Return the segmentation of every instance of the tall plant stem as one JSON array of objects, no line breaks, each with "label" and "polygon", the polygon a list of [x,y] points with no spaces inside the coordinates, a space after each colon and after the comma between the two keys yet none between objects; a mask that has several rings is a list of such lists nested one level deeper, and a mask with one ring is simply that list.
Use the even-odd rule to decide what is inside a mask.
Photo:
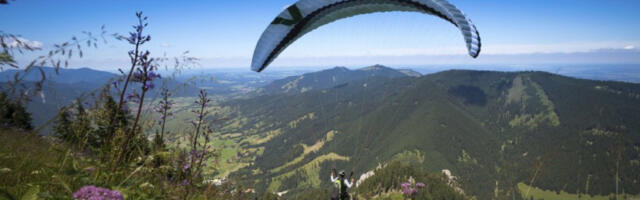
[{"label": "tall plant stem", "polygon": [[122,143],[122,147],[116,160],[115,164],[113,165],[112,172],[116,172],[115,171],[122,160],[124,156],[124,154],[127,150],[128,148],[128,144],[131,138],[135,137],[135,131],[137,127],[142,110],[143,105],[144,103],[144,99],[146,94],[146,90],[143,90],[141,95],[135,120],[133,125],[129,132],[125,138],[124,142]]}]

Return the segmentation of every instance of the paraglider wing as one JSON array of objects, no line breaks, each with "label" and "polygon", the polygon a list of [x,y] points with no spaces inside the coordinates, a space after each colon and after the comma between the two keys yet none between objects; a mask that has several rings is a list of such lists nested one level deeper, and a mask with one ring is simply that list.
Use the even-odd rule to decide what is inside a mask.
[{"label": "paraglider wing", "polygon": [[296,40],[305,34],[323,25],[345,18],[363,14],[381,12],[402,11],[419,12],[436,16],[445,20],[453,24],[461,31],[465,41],[469,55],[475,59],[479,54],[481,49],[481,42],[478,31],[473,23],[456,7],[445,0],[300,0],[290,6],[274,19],[264,32],[258,42],[254,51],[252,63],[252,70],[259,72],[263,70],[287,47]]}]

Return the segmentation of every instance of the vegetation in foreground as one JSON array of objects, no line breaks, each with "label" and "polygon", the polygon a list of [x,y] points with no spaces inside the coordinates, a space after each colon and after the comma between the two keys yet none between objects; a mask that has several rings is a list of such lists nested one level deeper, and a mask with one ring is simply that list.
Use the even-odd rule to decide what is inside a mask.
[{"label": "vegetation in foreground", "polygon": [[[31,117],[22,105],[25,100],[13,94],[0,93],[2,121],[0,132],[0,195],[1,199],[89,199],[99,197],[115,199],[248,199],[257,197],[253,189],[245,188],[236,180],[224,182],[208,179],[204,174],[215,173],[228,174],[228,171],[218,170],[217,158],[229,158],[238,151],[234,149],[217,148],[213,145],[227,146],[220,140],[212,141],[213,123],[220,120],[211,111],[212,100],[204,89],[200,91],[193,105],[182,105],[190,112],[181,112],[181,118],[191,114],[191,128],[169,131],[167,125],[173,121],[175,102],[166,88],[161,89],[159,101],[148,101],[148,93],[156,89],[154,80],[163,78],[156,71],[161,60],[151,57],[150,52],[141,50],[144,44],[151,40],[143,32],[147,26],[147,17],[137,12],[138,22],[129,36],[115,35],[117,39],[129,43],[133,50],[127,53],[131,60],[131,68],[127,71],[121,70],[122,76],[105,86],[90,99],[79,98],[71,105],[60,109],[53,123],[51,136],[41,136],[32,131]],[[394,182],[411,179],[435,181],[433,186],[444,184],[443,180],[408,166],[393,163],[369,181],[389,181],[390,187],[369,186],[354,192],[357,198],[383,198],[394,196],[418,199],[428,196],[441,196],[440,192],[407,190],[405,194],[399,192],[402,186]],[[309,192],[312,196],[296,196],[304,199],[328,196],[326,189],[314,188]],[[252,137],[246,138],[249,143],[260,144],[270,140]],[[398,176],[390,179],[388,171],[400,166]],[[317,151],[324,143],[304,148],[309,153]],[[279,195],[265,192],[263,199],[280,199]],[[337,132],[329,132],[326,139],[330,141]],[[327,159],[342,158],[334,154],[328,154]],[[158,119],[148,118],[151,111]],[[451,187],[444,187],[444,192],[451,192]],[[271,132],[275,137],[279,132]],[[460,195],[454,192],[453,196]]]},{"label": "vegetation in foreground", "polygon": [[[150,41],[151,37],[143,32],[148,27],[148,18],[139,12],[132,32],[126,35],[113,34],[116,39],[127,42],[132,48],[127,55],[132,59],[129,70],[121,70],[122,76],[105,87],[90,101],[80,98],[70,106],[61,108],[56,118],[52,137],[40,137],[31,132],[30,117],[22,105],[24,98],[13,93],[23,86],[19,84],[10,84],[9,94],[1,93],[2,107],[0,166],[1,170],[0,193],[3,199],[67,199],[71,198],[86,199],[106,196],[130,199],[244,199],[249,198],[242,187],[229,182],[215,186],[206,182],[202,174],[207,162],[216,158],[218,153],[210,144],[210,136],[213,131],[211,116],[207,109],[212,101],[205,90],[201,90],[195,102],[195,107],[192,111],[191,129],[183,130],[182,135],[188,135],[185,148],[168,148],[165,132],[166,122],[170,120],[172,104],[168,90],[162,89],[163,99],[154,105],[149,105],[147,93],[156,89],[154,80],[161,79],[157,69],[165,59],[152,57],[150,52],[143,50],[144,44]],[[146,121],[141,117],[150,110],[160,113],[160,120]],[[57,52],[65,56],[65,51],[71,56],[70,50],[63,48],[70,44],[65,42]],[[189,58],[175,61],[179,63],[195,61]],[[5,50],[5,54],[11,56],[11,51]],[[32,68],[33,63],[24,70]]]},{"label": "vegetation in foreground", "polygon": [[[416,168],[390,163],[403,173],[386,172],[381,168],[373,179],[386,184],[364,186],[355,191],[357,196],[372,198],[426,198],[442,196],[452,185],[441,191],[426,194],[401,192],[407,177],[436,183],[445,182],[439,174],[424,174],[420,168],[437,169],[450,168],[460,176],[464,190],[483,198],[581,198],[628,198],[625,192],[638,193],[638,122],[638,86],[616,83],[575,80],[543,73],[499,73],[452,71],[414,79],[403,77],[392,80],[360,81],[338,84],[327,81],[320,87],[299,87],[311,79],[297,80],[282,92],[291,96],[267,95],[248,100],[228,103],[241,111],[231,120],[239,126],[254,126],[231,134],[255,134],[235,141],[247,142],[222,152],[215,146],[227,144],[212,141],[212,123],[219,119],[209,114],[210,100],[204,90],[200,92],[195,103],[185,116],[191,119],[191,128],[178,130],[172,134],[186,136],[181,139],[165,137],[173,104],[166,89],[160,102],[150,102],[148,96],[156,87],[154,80],[161,79],[156,70],[160,61],[141,49],[151,36],[143,34],[147,18],[138,13],[138,23],[129,35],[116,35],[116,38],[132,45],[130,69],[121,70],[123,74],[94,99],[80,99],[71,106],[61,109],[55,123],[54,137],[44,138],[31,134],[30,117],[22,106],[22,92],[0,95],[3,139],[14,143],[4,145],[0,170],[3,175],[2,196],[8,198],[84,198],[84,194],[98,191],[128,198],[248,198],[252,190],[244,190],[234,181],[218,187],[212,186],[204,175],[208,173],[230,174],[264,191],[295,190],[288,196],[304,198],[306,194],[325,193],[323,177],[327,169],[336,165],[362,169],[370,169],[407,149],[415,149],[429,159]],[[231,160],[244,152],[237,147],[249,147],[253,156],[249,162],[220,168],[210,162],[222,158]],[[68,47],[80,42],[74,38],[71,44],[65,43],[47,57],[57,69],[61,62],[50,55],[72,56]],[[4,45],[0,64],[13,63],[10,53]],[[144,118],[150,112],[157,112],[158,118]],[[332,140],[329,133],[339,134],[340,140]],[[38,82],[35,90],[41,89],[44,82]],[[576,196],[562,191],[576,191]],[[373,93],[366,88],[380,89]],[[264,198],[274,197],[270,192]]]}]

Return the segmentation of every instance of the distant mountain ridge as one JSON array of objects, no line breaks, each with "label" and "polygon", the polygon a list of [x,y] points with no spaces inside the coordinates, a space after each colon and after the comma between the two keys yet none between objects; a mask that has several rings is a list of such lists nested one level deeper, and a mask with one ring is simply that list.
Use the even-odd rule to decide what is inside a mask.
[{"label": "distant mountain ridge", "polygon": [[[41,67],[41,68],[46,76],[47,80],[59,83],[68,84],[75,84],[82,83],[96,85],[94,84],[101,85],[105,83],[109,80],[117,77],[118,75],[113,73],[86,68],[71,69],[69,68],[60,68],[57,74],[54,68],[50,67]],[[25,72],[23,70],[11,69],[0,72],[0,82],[4,82],[11,81],[16,74],[23,75],[21,74]],[[25,76],[24,81],[33,82],[40,81],[42,77],[38,69],[33,69],[30,73]]]},{"label": "distant mountain ridge", "polygon": [[325,89],[345,86],[348,82],[356,80],[362,80],[375,77],[378,78],[394,78],[411,76],[416,77],[421,75],[413,70],[398,70],[380,65],[375,65],[355,70],[351,70],[345,67],[336,67],[329,69],[305,74],[297,76],[293,76],[278,80],[276,80],[258,90],[257,94],[292,94],[301,93],[313,90]]},{"label": "distant mountain ridge", "polygon": [[408,76],[414,77],[418,77],[422,76],[422,74],[418,72],[411,69],[398,69],[398,71],[403,73],[407,75]]},{"label": "distant mountain ridge", "polygon": [[[86,68],[73,69],[67,68],[60,68],[57,74],[54,68],[50,67],[41,67],[46,77],[43,87],[43,91],[42,95],[34,95],[27,106],[27,111],[31,113],[33,119],[32,123],[36,127],[43,125],[55,117],[59,108],[69,105],[78,98],[93,92],[98,92],[101,88],[115,80],[119,75],[113,73]],[[170,89],[174,97],[194,96],[198,93],[199,88],[170,79],[161,79],[154,82],[156,88],[149,91],[146,97],[153,98],[160,97],[160,89],[163,85]],[[30,73],[26,75],[22,82],[28,91],[33,91],[35,82],[39,82],[42,78],[38,69],[33,69]],[[0,72],[0,89],[7,87],[6,82],[13,80],[16,74],[20,75],[24,72],[21,70],[12,69]],[[139,88],[139,83],[131,83],[130,90],[135,90]],[[43,134],[48,134],[51,123],[44,130]],[[119,94],[113,94],[114,96]]]}]

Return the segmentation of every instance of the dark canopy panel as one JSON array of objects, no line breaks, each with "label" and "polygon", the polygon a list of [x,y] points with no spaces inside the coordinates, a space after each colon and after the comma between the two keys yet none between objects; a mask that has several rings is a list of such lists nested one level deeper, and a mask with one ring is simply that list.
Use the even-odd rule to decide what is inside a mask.
[{"label": "dark canopy panel", "polygon": [[252,66],[252,70],[259,72],[263,70],[285,49],[296,40],[305,34],[319,27],[341,19],[363,14],[382,12],[402,11],[417,12],[433,15],[445,20],[456,26],[461,32],[465,40],[469,55],[475,59],[479,54],[481,49],[481,42],[478,31],[471,21],[456,7],[445,0],[326,0],[322,1],[314,0],[300,0],[289,7],[274,19],[264,32],[259,40],[253,55]]}]

